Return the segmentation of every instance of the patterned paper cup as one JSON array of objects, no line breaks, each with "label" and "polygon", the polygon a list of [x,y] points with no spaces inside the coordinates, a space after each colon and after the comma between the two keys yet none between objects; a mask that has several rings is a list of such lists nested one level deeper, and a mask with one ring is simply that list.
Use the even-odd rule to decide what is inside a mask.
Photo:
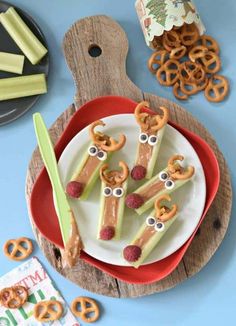
[{"label": "patterned paper cup", "polygon": [[169,31],[175,26],[179,27],[186,23],[188,24],[195,23],[198,28],[201,36],[205,32],[205,28],[203,24],[196,8],[192,0],[137,0],[135,5],[147,45],[152,48],[154,48],[153,42],[154,38],[162,35],[165,31]]}]

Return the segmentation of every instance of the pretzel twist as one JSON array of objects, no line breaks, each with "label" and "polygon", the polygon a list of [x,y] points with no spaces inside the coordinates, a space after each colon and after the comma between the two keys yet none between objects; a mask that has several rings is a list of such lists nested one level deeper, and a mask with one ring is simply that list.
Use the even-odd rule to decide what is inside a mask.
[{"label": "pretzel twist", "polygon": [[182,44],[186,46],[190,46],[194,44],[199,38],[199,31],[196,25],[194,24],[185,24],[181,27],[180,32],[180,39]]},{"label": "pretzel twist", "polygon": [[198,59],[198,61],[202,64],[204,69],[207,73],[214,74],[220,70],[221,68],[221,61],[219,57],[215,52],[209,51],[204,56]]},{"label": "pretzel twist", "polygon": [[[92,299],[87,297],[78,297],[74,299],[71,305],[71,309],[73,313],[75,316],[80,318],[84,321],[88,323],[90,323],[94,322],[99,318],[100,312],[99,308],[95,300]],[[78,309],[78,306],[80,306],[80,309]],[[90,314],[93,313],[93,314],[91,317]]]},{"label": "pretzel twist", "polygon": [[26,288],[22,286],[18,285],[19,286],[16,286],[5,288],[0,291],[0,304],[5,307],[11,309],[16,309],[21,307],[24,305],[28,298],[28,292]]},{"label": "pretzel twist", "polygon": [[163,50],[159,50],[153,53],[149,59],[148,63],[148,67],[150,71],[152,74],[156,74],[157,71],[159,67],[160,66],[164,64],[168,58],[169,55],[167,51],[162,49]]},{"label": "pretzel twist", "polygon": [[120,161],[119,164],[120,169],[121,167],[121,171],[115,171],[117,170],[109,171],[108,170],[108,164],[104,164],[100,169],[100,177],[102,181],[106,184],[114,186],[117,185],[122,185],[127,179],[129,175],[129,169],[127,165],[124,161]]},{"label": "pretzel twist", "polygon": [[186,47],[182,45],[183,46],[180,46],[171,50],[170,57],[170,59],[178,60],[185,56],[186,52],[187,52],[187,48]]},{"label": "pretzel twist", "polygon": [[178,208],[176,204],[172,205],[171,209],[170,209],[163,204],[162,202],[165,200],[170,202],[171,201],[171,197],[167,194],[161,196],[156,200],[155,205],[155,216],[162,222],[166,222],[171,219],[176,215]]},{"label": "pretzel twist", "polygon": [[173,59],[169,59],[166,63],[159,68],[156,75],[157,79],[161,85],[168,86],[174,85],[178,80],[179,78],[179,67],[180,65],[178,61]]},{"label": "pretzel twist", "polygon": [[[28,257],[29,257],[33,250],[33,246],[32,241],[25,237],[20,237],[22,238],[15,239],[11,239],[7,241],[4,245],[3,249],[5,254],[8,258],[12,260],[19,261],[26,259]],[[26,247],[25,249],[24,245],[25,243]]]},{"label": "pretzel twist", "polygon": [[218,56],[220,52],[220,50],[219,46],[216,40],[212,37],[208,35],[203,35],[198,39],[197,44],[201,45],[205,47],[210,51],[215,52]]},{"label": "pretzel twist", "polygon": [[190,166],[186,167],[188,168],[184,168],[176,161],[182,161],[184,160],[184,156],[180,155],[173,155],[168,161],[168,171],[173,179],[178,180],[183,180],[190,179],[193,175],[195,171],[194,167]]},{"label": "pretzel twist", "polygon": [[54,300],[51,300],[47,301],[42,301],[38,303],[34,306],[34,316],[37,321],[44,322],[56,321],[56,320],[60,319],[63,313],[63,306],[61,302]]},{"label": "pretzel twist", "polygon": [[208,48],[202,45],[197,45],[199,46],[194,46],[189,52],[189,57],[192,62],[194,62],[198,59],[204,57],[209,50],[208,49]]},{"label": "pretzel twist", "polygon": [[223,100],[227,95],[229,91],[229,84],[227,79],[223,76],[219,75],[216,75],[211,77],[207,86],[205,89],[205,97],[211,102],[219,102]]}]

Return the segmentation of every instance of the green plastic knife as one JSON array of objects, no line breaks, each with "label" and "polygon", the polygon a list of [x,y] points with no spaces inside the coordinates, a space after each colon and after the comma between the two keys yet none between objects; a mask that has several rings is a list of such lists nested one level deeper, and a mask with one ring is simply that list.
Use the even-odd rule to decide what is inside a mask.
[{"label": "green plastic knife", "polygon": [[49,176],[53,190],[54,196],[55,209],[58,217],[61,232],[64,245],[65,246],[68,241],[70,236],[71,226],[71,208],[65,193],[60,179],[56,157],[50,136],[47,129],[42,117],[40,113],[34,113],[33,118],[35,131],[41,155]]}]

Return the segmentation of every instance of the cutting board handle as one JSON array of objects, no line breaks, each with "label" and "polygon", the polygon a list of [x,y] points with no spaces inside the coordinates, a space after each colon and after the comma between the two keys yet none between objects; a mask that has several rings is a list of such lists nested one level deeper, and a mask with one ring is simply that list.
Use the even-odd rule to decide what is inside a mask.
[{"label": "cutting board handle", "polygon": [[128,51],[128,41],[125,33],[121,26],[110,18],[106,16],[93,16],[77,21],[72,26],[65,35],[63,42],[63,49],[66,60],[74,79],[76,88],[75,101],[76,108],[85,102],[99,96],[105,95],[114,95],[118,94],[118,89],[120,94],[120,89],[124,89],[124,96],[132,97],[132,92],[137,91],[137,87],[131,82],[126,73],[126,59]]}]

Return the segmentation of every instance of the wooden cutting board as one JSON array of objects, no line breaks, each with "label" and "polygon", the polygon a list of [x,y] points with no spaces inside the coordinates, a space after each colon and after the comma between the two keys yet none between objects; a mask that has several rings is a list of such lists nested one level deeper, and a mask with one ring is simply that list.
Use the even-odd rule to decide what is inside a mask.
[{"label": "wooden cutting board", "polygon": [[[220,245],[225,235],[229,223],[232,203],[232,193],[230,176],[226,162],[215,141],[209,133],[193,116],[178,105],[160,97],[142,92],[126,75],[126,59],[128,51],[128,42],[125,32],[115,21],[105,16],[95,16],[80,20],[73,25],[66,34],[63,43],[63,48],[66,60],[74,78],[77,92],[73,103],[55,122],[50,129],[51,137],[55,143],[59,138],[76,109],[86,102],[99,96],[108,95],[118,95],[128,97],[138,102],[145,99],[151,103],[151,107],[166,106],[170,109],[170,120],[192,131],[202,137],[213,149],[220,165],[221,180],[218,193],[214,202],[191,245],[177,269],[170,275],[161,281],[147,285],[133,285],[122,282],[80,260],[74,269],[64,269],[61,265],[57,248],[41,235],[31,220],[36,239],[41,249],[54,268],[63,275],[85,289],[100,294],[115,297],[137,297],[167,290],[175,286],[199,272],[207,263]],[[26,183],[27,200],[28,204],[34,183],[43,165],[38,149],[33,153],[29,166]]]}]

